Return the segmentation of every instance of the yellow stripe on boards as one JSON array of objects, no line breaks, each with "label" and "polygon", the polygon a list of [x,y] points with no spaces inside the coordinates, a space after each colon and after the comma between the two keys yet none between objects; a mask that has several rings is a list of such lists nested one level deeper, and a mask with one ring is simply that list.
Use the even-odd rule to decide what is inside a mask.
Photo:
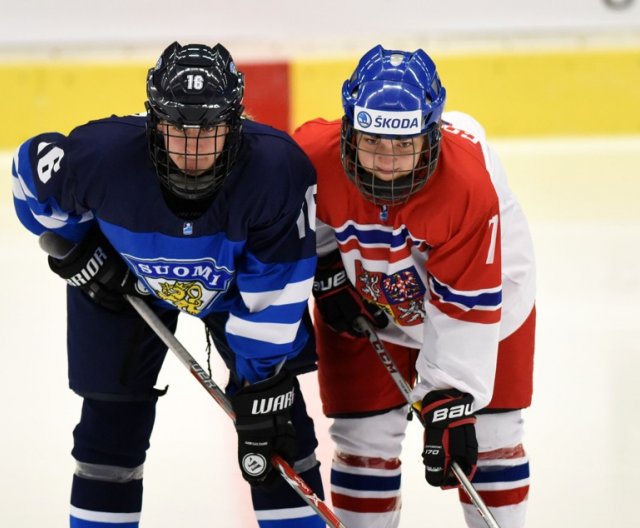
[{"label": "yellow stripe on boards", "polygon": [[[563,51],[523,52],[469,55],[433,55],[448,93],[447,109],[464,111],[473,115],[483,124],[490,136],[517,136],[635,134],[640,132],[640,50]],[[357,56],[351,60],[295,61],[292,65],[292,125],[296,126],[315,117],[336,118],[342,115],[340,92],[343,81],[350,75],[357,62]]]},{"label": "yellow stripe on boards", "polygon": [[358,61],[358,56],[353,59],[333,60],[293,60],[290,67],[291,91],[290,99],[292,107],[291,112],[292,123],[290,128],[294,129],[309,120],[320,117],[330,120],[340,118],[342,114],[341,94],[342,84],[350,76]]},{"label": "yellow stripe on boards", "polygon": [[[640,134],[640,49],[621,50],[553,51],[452,55],[433,55],[448,93],[447,109],[465,111],[475,116],[485,127],[490,137],[572,135]],[[22,141],[40,132],[55,131],[66,133],[72,128],[89,120],[114,114],[123,115],[144,111],[146,71],[152,62],[102,61],[53,61],[0,62],[0,113],[4,126],[0,127],[0,149],[13,149]],[[341,100],[341,84],[350,75],[359,57],[349,59],[308,60],[298,59],[291,61],[291,129],[314,117],[338,118],[342,115]]]},{"label": "yellow stripe on boards", "polygon": [[44,62],[0,63],[0,85],[2,89],[0,100],[0,112],[4,126],[0,128],[0,148],[15,148],[21,142],[38,133],[49,131],[69,132],[72,128],[85,122],[114,114],[123,115],[144,111],[145,91],[145,79],[149,64],[122,63]]}]

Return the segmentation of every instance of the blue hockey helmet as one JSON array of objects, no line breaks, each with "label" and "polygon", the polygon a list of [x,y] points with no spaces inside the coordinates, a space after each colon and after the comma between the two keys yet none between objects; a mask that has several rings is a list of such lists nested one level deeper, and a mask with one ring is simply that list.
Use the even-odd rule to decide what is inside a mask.
[{"label": "blue hockey helmet", "polygon": [[[435,65],[429,56],[421,49],[413,52],[388,50],[379,45],[366,53],[361,59],[351,77],[343,83],[342,100],[344,111],[341,140],[342,161],[346,174],[357,186],[364,197],[377,204],[395,205],[406,202],[412,195],[423,187],[429,177],[435,170],[439,154],[441,137],[440,122],[446,99],[446,91],[440,81]],[[415,141],[418,151],[410,153],[415,160],[414,167],[408,174],[403,174],[389,181],[381,180],[359,162],[359,141],[363,136],[389,140],[405,140],[423,136],[425,140]]]},{"label": "blue hockey helmet", "polygon": [[[150,154],[159,177],[164,186],[174,194],[183,198],[194,199],[206,198],[218,191],[234,164],[241,142],[241,117],[243,112],[244,76],[238,71],[228,50],[220,44],[211,47],[200,44],[181,45],[176,41],[165,49],[155,66],[147,72],[147,126]],[[187,129],[193,129],[190,137],[195,137],[204,144],[202,137],[213,132],[225,136],[223,141],[215,142],[223,145],[220,151],[207,151],[199,146],[195,152],[188,152],[185,145],[181,151],[168,150],[168,138],[173,134],[184,139]],[[214,164],[202,171],[187,171],[178,167],[175,161],[179,156],[195,158],[216,159]]]}]

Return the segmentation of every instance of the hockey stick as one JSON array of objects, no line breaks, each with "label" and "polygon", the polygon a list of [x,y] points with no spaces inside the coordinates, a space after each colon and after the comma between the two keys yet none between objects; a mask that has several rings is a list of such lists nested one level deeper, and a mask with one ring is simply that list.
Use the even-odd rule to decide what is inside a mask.
[{"label": "hockey stick", "polygon": [[[374,327],[368,320],[359,315],[354,322],[354,328],[359,332],[367,336],[374,350],[385,367],[393,379],[395,383],[414,413],[424,426],[420,412],[421,406],[420,402],[412,402],[411,393],[411,387],[398,370],[394,361],[379,338]],[[466,475],[457,462],[453,461],[451,467],[453,473],[479,513],[482,517],[489,528],[500,528],[497,522],[488,508]]]},{"label": "hockey stick", "polygon": [[[174,353],[183,364],[221,407],[231,419],[235,421],[235,416],[228,398],[224,392],[212,379],[149,306],[141,298],[129,295],[124,295],[125,298],[169,349]],[[347,528],[320,497],[319,498],[294,469],[279,455],[274,455],[271,460],[272,464],[280,473],[284,479],[309,506],[332,528]],[[51,256],[61,258],[68,254],[73,247],[69,241],[52,232],[44,232],[39,239],[40,247]]]},{"label": "hockey stick", "polygon": [[[189,370],[192,374],[223,409],[231,419],[236,419],[229,400],[222,390],[211,378],[146,303],[139,297],[124,295],[127,300],[167,346]],[[303,480],[285,460],[278,455],[274,455],[271,460],[272,464],[280,473],[285,480],[312,509],[331,527],[340,528],[347,528],[340,520]]]}]

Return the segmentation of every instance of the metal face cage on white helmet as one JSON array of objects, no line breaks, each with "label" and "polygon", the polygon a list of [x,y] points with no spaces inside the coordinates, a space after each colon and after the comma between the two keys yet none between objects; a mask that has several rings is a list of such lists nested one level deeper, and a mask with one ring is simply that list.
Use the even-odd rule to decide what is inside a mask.
[{"label": "metal face cage on white helmet", "polygon": [[363,56],[350,79],[344,82],[342,90],[342,101],[345,114],[342,121],[341,144],[341,156],[344,170],[365,198],[375,204],[392,206],[404,203],[423,187],[435,170],[440,150],[440,121],[446,98],[446,91],[441,84],[434,63],[422,49],[412,52],[386,50],[378,45]]},{"label": "metal face cage on white helmet", "polygon": [[230,54],[221,44],[211,47],[199,44],[190,44],[183,46],[174,41],[163,53],[154,67],[149,70],[147,78],[147,132],[150,156],[162,184],[173,194],[181,198],[197,200],[209,197],[216,193],[232,169],[241,143],[241,116],[243,112],[244,79],[242,73],[238,71]]}]

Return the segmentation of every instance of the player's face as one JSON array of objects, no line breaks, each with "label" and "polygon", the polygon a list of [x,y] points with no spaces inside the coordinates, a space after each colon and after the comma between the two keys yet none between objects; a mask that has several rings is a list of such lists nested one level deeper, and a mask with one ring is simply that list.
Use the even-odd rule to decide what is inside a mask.
[{"label": "player's face", "polygon": [[399,139],[383,139],[370,135],[358,132],[356,138],[359,164],[366,170],[381,180],[390,181],[408,174],[414,169],[420,158],[425,138],[424,136]]},{"label": "player's face", "polygon": [[181,128],[162,121],[158,126],[164,137],[165,147],[172,161],[181,171],[191,176],[198,176],[212,167],[222,151],[229,128],[224,123],[210,128],[194,127],[185,127]]}]

